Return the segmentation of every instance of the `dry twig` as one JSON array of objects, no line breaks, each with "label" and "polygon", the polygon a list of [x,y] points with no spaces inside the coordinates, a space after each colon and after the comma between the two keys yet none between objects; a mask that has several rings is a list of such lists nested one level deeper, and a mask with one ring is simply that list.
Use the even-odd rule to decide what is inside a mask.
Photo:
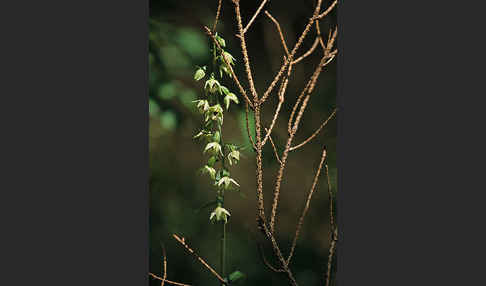
[{"label": "dry twig", "polygon": [[175,234],[173,234],[173,237],[192,255],[204,266],[222,283],[225,285],[228,283],[203,259],[193,250],[187,245],[184,238],[181,238]]},{"label": "dry twig", "polygon": [[192,286],[189,284],[187,284],[176,282],[169,280],[163,278],[156,275],[152,273],[149,273],[149,275],[155,279],[159,280],[164,281],[169,284],[180,286]]},{"label": "dry twig", "polygon": [[303,223],[304,220],[309,208],[311,199],[316,187],[317,183],[322,167],[323,163],[326,158],[326,148],[323,148],[323,149],[320,162],[318,168],[314,177],[313,183],[308,195],[304,208],[300,217],[298,223],[292,244],[289,256],[288,257],[286,263],[289,264],[295,249],[296,243],[302,227]]},{"label": "dry twig", "polygon": [[303,146],[313,139],[322,129],[325,125],[326,126],[330,119],[333,118],[337,110],[337,108],[335,108],[333,112],[331,114],[320,126],[315,132],[301,143],[297,145],[290,148],[289,151],[292,151],[297,149]]}]

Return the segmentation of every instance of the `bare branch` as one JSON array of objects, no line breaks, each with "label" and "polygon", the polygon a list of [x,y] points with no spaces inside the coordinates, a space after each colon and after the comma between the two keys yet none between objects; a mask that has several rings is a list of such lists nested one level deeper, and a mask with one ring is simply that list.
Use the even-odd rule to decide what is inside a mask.
[{"label": "bare branch", "polygon": [[325,56],[330,57],[330,52],[334,44],[337,34],[337,25],[332,35],[332,38],[329,33],[329,37],[327,45],[325,51]]},{"label": "bare branch", "polygon": [[253,96],[253,100],[256,106],[258,103],[258,97],[255,88],[252,75],[250,63],[247,50],[246,47],[246,43],[243,30],[242,23],[239,1],[239,0],[235,1],[232,2],[235,4],[235,10],[237,21],[239,31],[239,35],[242,51],[245,67],[246,72],[248,80],[250,86],[250,90]]},{"label": "bare branch", "polygon": [[330,180],[328,165],[327,164],[325,165],[326,173],[328,188],[329,201],[330,217],[330,222],[331,232],[335,230],[334,216],[333,205],[333,198]]},{"label": "bare branch", "polygon": [[278,116],[285,97],[284,97],[286,90],[288,82],[292,69],[292,65],[291,64],[287,70],[287,75],[285,79],[282,83],[280,87],[280,89],[278,93],[279,95],[279,102],[276,109],[270,128],[265,132],[267,132],[263,140],[262,145],[263,146],[265,145],[268,138],[272,138],[270,136],[273,128]]},{"label": "bare branch", "polygon": [[319,42],[319,37],[316,37],[316,38],[313,44],[309,50],[301,56],[292,62],[291,65],[294,65],[298,63],[308,56],[314,51],[317,46]]},{"label": "bare branch", "polygon": [[317,0],[317,4],[312,17],[310,18],[308,23],[305,28],[294,47],[290,53],[290,55],[287,59],[287,60],[281,67],[279,71],[265,92],[261,99],[262,104],[263,103],[269,95],[280,78],[285,70],[292,61],[295,54],[305,38],[318,15],[322,2],[322,0]]},{"label": "bare branch", "polygon": [[283,34],[281,30],[280,25],[277,20],[273,17],[272,16],[268,11],[265,11],[265,13],[271,20],[275,24],[280,36],[281,42],[287,57],[291,57],[290,56],[284,37]]},{"label": "bare branch", "polygon": [[[282,163],[278,155],[278,153],[276,149],[276,147],[273,141],[271,136],[267,137],[269,138],[277,160],[281,165]],[[268,134],[269,132],[270,131],[266,128],[265,128],[267,132]]]},{"label": "bare branch", "polygon": [[329,286],[330,284],[331,271],[332,261],[333,255],[335,251],[336,244],[338,237],[337,233],[337,229],[335,229],[333,233],[334,233],[333,238],[332,238],[330,247],[329,252],[327,267],[326,278],[326,284],[324,285]]},{"label": "bare branch", "polygon": [[263,0],[262,2],[253,16],[250,20],[249,22],[243,30],[243,34],[245,34],[251,25],[262,9],[267,1],[268,0]]},{"label": "bare branch", "polygon": [[319,40],[321,46],[324,51],[326,50],[326,48],[323,40],[322,37],[320,29],[319,20],[316,19],[316,27],[317,33]]},{"label": "bare branch", "polygon": [[149,273],[149,276],[153,277],[155,279],[159,280],[164,281],[169,284],[180,286],[192,286],[189,284],[185,284],[164,279],[152,273]]},{"label": "bare branch", "polygon": [[163,257],[163,268],[164,270],[163,279],[161,283],[161,286],[164,286],[164,283],[167,277],[167,263],[165,247],[166,246],[162,245]]},{"label": "bare branch", "polygon": [[261,229],[264,233],[268,239],[270,239],[274,253],[278,259],[283,269],[290,281],[293,286],[297,286],[298,285],[290,269],[289,269],[285,259],[284,259],[280,249],[273,235],[269,230],[266,224],[261,217],[259,221]]},{"label": "bare branch", "polygon": [[249,127],[248,112],[249,114],[248,106],[248,102],[245,102],[245,109],[246,121],[246,125],[247,133],[251,143],[254,150],[256,150],[256,146],[253,139],[252,134],[251,136]]},{"label": "bare branch", "polygon": [[181,238],[175,234],[173,234],[173,236],[179,243],[183,245],[188,252],[192,255],[202,264],[222,283],[225,285],[227,285],[227,283],[211,266],[203,259],[193,250],[185,243],[185,239],[183,238]]},{"label": "bare branch", "polygon": [[280,97],[279,102],[276,109],[272,122],[269,129],[266,129],[266,133],[265,137],[262,142],[262,146],[264,146],[267,140],[270,136],[272,130],[274,126],[280,111],[282,105],[284,101],[283,97]]},{"label": "bare branch", "polygon": [[310,204],[311,199],[317,184],[318,179],[322,168],[323,163],[326,157],[326,149],[324,146],[322,153],[320,162],[316,173],[314,178],[313,183],[308,195],[304,208],[300,217],[298,223],[292,244],[289,256],[288,257],[286,263],[289,264],[295,249],[296,243],[300,233],[306,214],[308,211]]},{"label": "bare branch", "polygon": [[221,8],[222,0],[219,0],[218,3],[218,5],[215,19],[213,27],[213,29],[211,30],[216,31],[217,24],[219,17]]},{"label": "bare branch", "polygon": [[285,272],[286,271],[282,269],[278,269],[272,266],[267,260],[264,253],[263,247],[258,242],[258,248],[261,258],[264,263],[271,271],[279,273],[281,272]]},{"label": "bare branch", "polygon": [[317,16],[317,19],[321,19],[331,12],[334,7],[336,6],[337,2],[337,0],[335,0],[325,11]]},{"label": "bare branch", "polygon": [[[233,69],[229,63],[224,55],[221,54],[223,60],[229,68],[233,79],[237,85],[241,93],[244,97],[247,103],[253,108],[254,108],[253,104],[246,94],[246,92],[240,83]],[[213,34],[209,28],[205,26],[205,30],[208,35],[212,38],[215,44],[216,44],[220,51],[224,51],[223,50]]]},{"label": "bare branch", "polygon": [[304,100],[301,106],[298,114],[295,120],[295,123],[290,131],[290,135],[288,139],[281,159],[282,163],[279,169],[276,181],[274,192],[274,197],[272,207],[270,222],[270,229],[272,233],[274,233],[274,229],[276,214],[276,209],[277,209],[281,183],[290,147],[295,134],[297,132],[300,121],[305,110],[313,88],[322,70],[322,66],[325,62],[326,58],[325,55],[321,60],[320,64],[316,68],[312,76],[306,85],[300,97],[307,92],[307,95]]},{"label": "bare branch", "polygon": [[292,151],[297,149],[303,146],[313,139],[322,129],[325,125],[326,126],[330,119],[333,118],[337,110],[337,108],[335,108],[333,112],[331,114],[320,126],[313,134],[301,143],[297,145],[290,148],[289,151]]}]

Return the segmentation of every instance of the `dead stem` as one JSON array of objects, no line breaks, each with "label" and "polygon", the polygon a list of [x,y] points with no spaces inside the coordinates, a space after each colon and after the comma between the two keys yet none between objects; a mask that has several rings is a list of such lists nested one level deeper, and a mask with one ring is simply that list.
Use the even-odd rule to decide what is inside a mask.
[{"label": "dead stem", "polygon": [[162,278],[152,273],[149,273],[149,275],[155,279],[159,280],[164,281],[169,284],[181,286],[191,286],[190,284],[186,284],[172,281]]},{"label": "dead stem", "polygon": [[218,21],[220,14],[221,7],[222,1],[223,0],[219,0],[218,3],[218,5],[215,19],[213,27],[213,29],[211,30],[216,31],[216,29]]},{"label": "dead stem", "polygon": [[337,108],[335,108],[333,112],[331,114],[320,126],[315,132],[301,143],[295,146],[291,147],[289,151],[292,151],[297,149],[303,146],[313,139],[322,129],[322,128],[326,126],[329,121],[329,120],[333,118],[337,110]]},{"label": "dead stem", "polygon": [[318,179],[322,168],[323,163],[326,158],[326,149],[324,146],[322,153],[320,162],[318,168],[314,177],[313,183],[308,195],[304,208],[298,222],[291,248],[290,253],[287,259],[286,263],[289,264],[295,249],[296,243],[300,233],[304,220],[309,208],[311,199],[317,184]]},{"label": "dead stem", "polygon": [[245,34],[249,28],[260,12],[264,6],[267,1],[268,0],[263,0],[262,2],[255,13],[252,17],[249,22],[243,30],[243,34]]},{"label": "dead stem", "polygon": [[328,286],[330,285],[331,271],[332,261],[335,250],[336,244],[338,238],[337,233],[337,229],[335,229],[333,233],[334,233],[333,238],[332,238],[330,247],[329,252],[327,267],[326,278],[326,284],[324,285]]},{"label": "dead stem", "polygon": [[272,16],[268,11],[264,11],[266,15],[270,18],[273,23],[275,24],[279,34],[282,45],[284,49],[285,53],[287,57],[291,57],[290,56],[285,40],[282,32],[280,26],[279,22],[273,17]]},{"label": "dead stem", "polygon": [[327,15],[327,14],[331,12],[334,7],[336,6],[337,2],[337,0],[335,0],[325,11],[317,16],[317,19],[321,19]]},{"label": "dead stem", "polygon": [[227,283],[211,266],[203,259],[193,250],[187,245],[184,238],[181,238],[175,234],[173,234],[173,237],[192,255],[203,265],[222,283],[225,285],[227,285]]},{"label": "dead stem", "polygon": [[319,37],[316,37],[316,38],[313,44],[310,49],[301,56],[292,62],[291,65],[294,65],[298,63],[304,59],[308,56],[314,51],[317,46],[319,42]]}]

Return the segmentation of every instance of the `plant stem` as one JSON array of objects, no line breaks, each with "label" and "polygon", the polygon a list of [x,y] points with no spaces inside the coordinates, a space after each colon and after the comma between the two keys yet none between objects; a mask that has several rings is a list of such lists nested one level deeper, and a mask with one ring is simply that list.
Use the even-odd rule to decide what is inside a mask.
[{"label": "plant stem", "polygon": [[221,247],[221,274],[224,278],[226,275],[225,271],[226,257],[226,222],[223,221],[222,223],[223,227],[222,228]]}]

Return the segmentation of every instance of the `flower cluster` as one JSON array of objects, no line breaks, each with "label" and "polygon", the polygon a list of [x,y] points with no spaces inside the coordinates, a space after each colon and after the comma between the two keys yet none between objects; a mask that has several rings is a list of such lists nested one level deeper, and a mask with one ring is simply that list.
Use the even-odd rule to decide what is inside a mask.
[{"label": "flower cluster", "polygon": [[194,101],[198,110],[204,119],[201,129],[193,138],[203,141],[205,145],[202,153],[208,156],[207,163],[200,170],[201,173],[209,176],[217,193],[216,198],[217,206],[210,215],[210,221],[220,221],[227,223],[230,212],[223,207],[224,201],[224,192],[228,190],[235,190],[239,185],[235,179],[231,178],[230,173],[227,167],[227,163],[232,166],[238,163],[240,158],[240,149],[237,145],[223,143],[222,134],[222,128],[224,120],[224,111],[229,109],[231,103],[240,104],[237,96],[215,78],[215,72],[219,70],[219,76],[221,80],[224,74],[231,78],[231,65],[235,65],[235,60],[230,53],[222,49],[226,47],[225,39],[216,34],[215,37],[218,42],[221,49],[213,44],[213,71],[208,76],[207,71],[207,66],[198,67],[193,77],[197,81],[207,78],[204,84],[204,98]]}]

